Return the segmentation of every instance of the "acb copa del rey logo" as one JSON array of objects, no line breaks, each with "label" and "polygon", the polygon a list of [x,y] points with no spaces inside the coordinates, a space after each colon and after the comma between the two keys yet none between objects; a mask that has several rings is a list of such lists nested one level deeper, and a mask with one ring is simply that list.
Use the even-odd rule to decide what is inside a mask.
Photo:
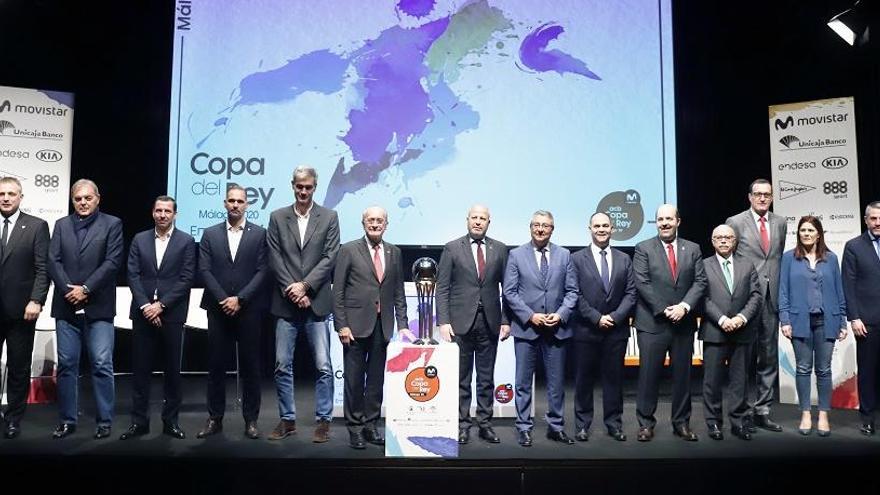
[{"label": "acb copa del rey logo", "polygon": [[266,159],[262,157],[220,156],[215,156],[205,152],[200,152],[193,155],[190,161],[190,169],[198,178],[190,185],[191,193],[195,196],[221,196],[225,195],[227,183],[237,183],[245,188],[248,203],[256,206],[260,209],[266,209],[275,190],[274,187],[254,186],[266,172]]},{"label": "acb copa del rey logo", "polygon": [[440,381],[437,368],[434,366],[427,366],[414,369],[408,373],[404,384],[406,394],[415,401],[420,402],[428,402],[436,397],[440,389]]}]

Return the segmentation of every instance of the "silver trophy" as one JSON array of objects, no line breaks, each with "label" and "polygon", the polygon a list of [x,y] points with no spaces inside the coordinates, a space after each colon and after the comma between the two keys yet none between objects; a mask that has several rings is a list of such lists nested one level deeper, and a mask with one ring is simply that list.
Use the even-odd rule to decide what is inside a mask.
[{"label": "silver trophy", "polygon": [[437,262],[429,257],[423,257],[416,260],[412,266],[413,281],[417,291],[419,328],[418,339],[413,343],[417,345],[438,345],[437,341],[433,339],[434,319],[434,304],[437,270]]}]

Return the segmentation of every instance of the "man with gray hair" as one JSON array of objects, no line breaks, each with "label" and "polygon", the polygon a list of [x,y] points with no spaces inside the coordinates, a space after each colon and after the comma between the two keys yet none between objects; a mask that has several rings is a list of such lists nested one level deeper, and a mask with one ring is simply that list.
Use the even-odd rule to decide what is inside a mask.
[{"label": "man with gray hair", "polygon": [[271,313],[278,318],[275,330],[276,346],[275,380],[279,407],[280,421],[268,438],[276,441],[296,432],[293,365],[297,335],[304,332],[309,342],[317,371],[315,397],[317,426],[312,439],[316,444],[329,441],[329,429],[333,408],[333,374],[330,357],[329,329],[327,319],[333,308],[329,282],[339,248],[339,227],[337,213],[312,201],[317,184],[317,172],[311,167],[300,166],[295,169],[291,183],[295,198],[295,204],[272,211],[267,231],[268,263],[276,281],[271,303]]},{"label": "man with gray hair", "polygon": [[20,423],[25,411],[31,376],[31,363],[34,341],[36,321],[45,303],[49,287],[47,268],[49,233],[47,222],[20,210],[20,205],[23,198],[21,182],[14,177],[2,177],[0,181],[0,348],[5,341],[7,349],[7,398],[8,406],[4,415],[5,423],[4,438],[15,439],[20,433]]}]

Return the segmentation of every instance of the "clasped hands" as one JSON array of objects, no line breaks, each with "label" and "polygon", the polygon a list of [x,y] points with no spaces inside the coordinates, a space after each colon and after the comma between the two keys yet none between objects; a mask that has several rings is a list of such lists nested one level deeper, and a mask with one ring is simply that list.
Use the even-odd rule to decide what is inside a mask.
[{"label": "clasped hands", "polygon": [[284,289],[284,296],[300,308],[303,309],[310,307],[310,299],[307,295],[308,287],[304,282],[293,282]]}]

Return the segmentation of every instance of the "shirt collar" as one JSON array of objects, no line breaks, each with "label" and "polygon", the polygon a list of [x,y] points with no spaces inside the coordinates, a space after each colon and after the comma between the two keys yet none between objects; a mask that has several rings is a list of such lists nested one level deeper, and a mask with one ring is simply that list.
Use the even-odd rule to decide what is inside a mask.
[{"label": "shirt collar", "polygon": [[750,208],[749,210],[752,216],[755,223],[759,222],[761,218],[764,218],[769,224],[769,210],[763,217],[757,214],[754,210]]},{"label": "shirt collar", "polygon": [[611,248],[610,244],[604,248],[600,248],[600,247],[594,244],[589,245],[594,256],[601,256],[601,251],[603,250],[607,253],[605,254],[610,254],[610,250]]},{"label": "shirt collar", "polygon": [[[370,240],[368,237],[364,236],[364,240],[368,248],[368,250],[373,251],[375,246]],[[380,241],[378,244],[380,251],[384,251],[384,241]]]},{"label": "shirt collar", "polygon": [[16,210],[13,214],[8,217],[4,218],[0,215],[0,228],[2,228],[3,221],[1,220],[5,220],[8,219],[10,223],[10,225],[12,225],[16,224],[18,218],[19,218],[21,211],[20,209],[16,209]]},{"label": "shirt collar", "polygon": [[726,258],[723,257],[717,253],[715,253],[715,255],[721,265],[723,265],[726,261],[730,261],[732,266],[733,259],[732,254],[730,257]]},{"label": "shirt collar", "polygon": [[314,206],[314,201],[312,201],[309,206],[305,214],[300,214],[298,210],[297,211],[295,203],[292,207],[295,214],[298,218],[305,219],[309,218],[311,212]]},{"label": "shirt collar", "polygon": [[234,227],[230,224],[228,220],[224,223],[226,223],[226,230],[232,232],[240,232],[244,230],[244,227],[246,222],[242,222],[238,227]]},{"label": "shirt collar", "polygon": [[154,229],[154,238],[157,239],[165,241],[171,240],[170,239],[175,229],[172,227],[165,236],[161,236],[155,228]]}]

